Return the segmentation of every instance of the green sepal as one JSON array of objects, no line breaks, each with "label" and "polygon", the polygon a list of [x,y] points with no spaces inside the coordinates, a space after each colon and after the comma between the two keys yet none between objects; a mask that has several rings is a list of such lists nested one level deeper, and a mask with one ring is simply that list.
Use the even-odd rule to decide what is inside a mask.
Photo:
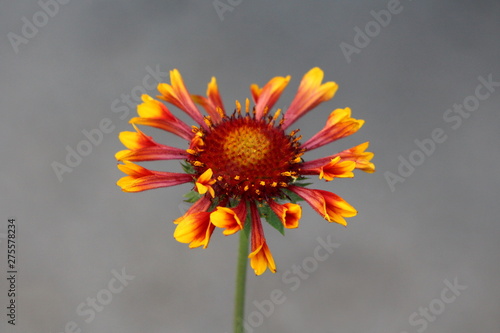
[{"label": "green sepal", "polygon": [[190,163],[186,162],[182,162],[180,163],[185,173],[190,174],[195,174],[195,172],[194,168]]},{"label": "green sepal", "polygon": [[260,216],[264,218],[269,224],[283,235],[285,234],[284,227],[280,219],[279,218],[269,206],[269,205],[265,204],[257,209],[259,209]]},{"label": "green sepal", "polygon": [[249,209],[248,208],[248,203],[247,205],[247,214],[246,219],[244,225],[243,231],[245,232],[247,238],[251,237],[250,236],[251,226],[251,213]]},{"label": "green sepal", "polygon": [[202,196],[201,194],[193,190],[183,195],[184,198],[187,198],[183,201],[190,203],[193,203],[199,200]]},{"label": "green sepal", "polygon": [[285,196],[290,202],[295,204],[300,201],[304,201],[304,199],[296,194],[296,193],[292,191],[285,188],[281,190]]}]

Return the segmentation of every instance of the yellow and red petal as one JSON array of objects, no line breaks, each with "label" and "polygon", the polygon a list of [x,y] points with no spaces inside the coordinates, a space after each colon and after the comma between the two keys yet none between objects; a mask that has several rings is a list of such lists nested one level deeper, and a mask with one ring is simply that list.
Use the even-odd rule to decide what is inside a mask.
[{"label": "yellow and red petal", "polygon": [[332,112],[329,117],[324,128],[303,144],[302,147],[308,150],[316,149],[317,148],[350,135],[358,131],[364,125],[364,120],[360,120],[351,118],[351,111],[349,107],[344,109],[337,109]]},{"label": "yellow and red petal", "polygon": [[305,175],[310,175],[315,174],[319,175],[319,179],[323,179],[323,177],[326,181],[330,181],[336,178],[345,178],[354,177],[354,173],[352,172],[355,168],[356,164],[354,161],[346,160],[342,160],[340,156],[336,156],[324,165],[314,168],[305,168],[301,170],[301,173]]},{"label": "yellow and red petal", "polygon": [[346,226],[347,223],[343,217],[352,217],[358,213],[354,208],[338,195],[327,191],[314,189],[310,189],[293,185],[288,188],[301,197],[317,212],[329,222],[334,222]]},{"label": "yellow and red petal", "polygon": [[132,118],[129,122],[133,124],[152,126],[175,134],[187,140],[191,139],[193,135],[191,128],[182,121],[173,115],[167,107],[162,103],[154,99],[147,95],[142,96],[143,103],[138,105],[137,110],[139,117]]},{"label": "yellow and red petal", "polygon": [[368,152],[364,151],[369,147],[369,141],[343,151],[339,153],[326,157],[304,162],[302,165],[303,171],[309,170],[316,169],[328,163],[333,159],[340,156],[342,161],[351,161],[355,162],[355,169],[359,169],[366,172],[371,173],[375,172],[375,165],[370,162],[374,155],[372,152]]},{"label": "yellow and red petal", "polygon": [[198,109],[195,105],[190,94],[185,85],[180,72],[176,69],[170,71],[170,77],[171,85],[166,83],[160,83],[157,87],[162,96],[157,96],[172,104],[188,114],[190,117],[203,127],[207,128],[202,115]]},{"label": "yellow and red petal", "polygon": [[116,153],[115,157],[118,161],[122,161],[126,160],[131,161],[143,161],[160,160],[183,159],[187,157],[188,155],[185,150],[156,143],[152,138],[146,135],[133,124],[136,132],[126,131],[119,133],[119,140],[130,150],[123,150]]},{"label": "yellow and red petal", "polygon": [[222,99],[220,95],[215,77],[212,78],[208,85],[206,93],[207,97],[197,95],[193,95],[192,98],[194,102],[202,106],[207,112],[211,118],[214,123],[219,123],[225,115],[225,111]]},{"label": "yellow and red petal", "polygon": [[205,248],[208,246],[211,236],[215,227],[210,222],[210,212],[196,212],[185,216],[179,221],[174,233],[174,238],[181,243],[189,243],[189,247],[193,248],[201,246]]},{"label": "yellow and red petal", "polygon": [[242,199],[236,207],[232,208],[218,206],[215,211],[211,213],[210,220],[212,224],[219,228],[226,228],[223,232],[224,235],[228,235],[233,234],[242,229],[243,229],[246,217],[246,202]]},{"label": "yellow and red petal", "polygon": [[129,175],[118,180],[117,185],[125,192],[138,192],[146,190],[177,185],[192,181],[192,176],[184,173],[176,173],[156,171],[149,170],[131,162],[125,161],[125,164],[118,164],[118,168],[123,172]]},{"label": "yellow and red petal", "polygon": [[212,168],[208,168],[204,173],[199,176],[195,183],[197,191],[201,194],[205,194],[208,191],[212,197],[212,199],[215,195],[215,194],[214,190],[211,185],[213,185],[216,181],[216,180],[212,178],[213,174]]},{"label": "yellow and red petal", "polygon": [[348,160],[356,162],[356,169],[359,169],[368,173],[372,173],[375,172],[375,165],[370,161],[374,157],[374,153],[364,151],[369,147],[369,142],[366,142],[359,145],[343,151],[338,154],[342,160]]},{"label": "yellow and red petal", "polygon": [[296,95],[285,114],[282,126],[283,130],[287,128],[305,114],[319,104],[332,98],[339,87],[335,82],[327,82],[322,84],[324,73],[320,68],[316,67],[305,74],[301,81]]},{"label": "yellow and red petal", "polygon": [[264,234],[259,213],[253,201],[250,205],[251,211],[251,219],[252,223],[251,228],[251,252],[248,257],[250,260],[250,264],[256,275],[260,275],[264,273],[268,267],[272,273],[276,273],[276,266],[274,260],[265,240]]},{"label": "yellow and red petal", "polygon": [[265,112],[271,109],[277,101],[290,80],[290,76],[285,77],[275,77],[270,80],[267,84],[260,88],[255,84],[250,85],[250,89],[253,99],[256,104],[255,106],[256,118],[261,119]]},{"label": "yellow and red petal", "polygon": [[173,221],[174,224],[178,224],[188,215],[193,214],[199,212],[204,212],[208,210],[211,204],[212,203],[210,198],[206,196],[203,196],[199,199],[187,210],[185,214]]},{"label": "yellow and red petal", "polygon": [[302,211],[301,206],[293,203],[278,204],[274,200],[270,199],[268,203],[270,207],[279,218],[285,228],[298,228],[300,217],[301,219]]}]

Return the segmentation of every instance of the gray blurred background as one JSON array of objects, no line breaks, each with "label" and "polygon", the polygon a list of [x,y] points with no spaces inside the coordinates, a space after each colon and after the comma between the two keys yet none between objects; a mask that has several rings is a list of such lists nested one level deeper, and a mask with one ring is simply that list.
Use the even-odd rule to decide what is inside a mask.
[{"label": "gray blurred background", "polygon": [[[66,1],[2,1],[0,14],[1,168],[2,199],[0,203],[0,332],[231,332],[237,236],[224,237],[217,229],[207,250],[189,248],[173,240],[174,220],[186,209],[181,196],[190,185],[131,194],[122,193],[115,183],[122,175],[116,167],[114,153],[123,148],[117,137],[120,131],[133,129],[127,122],[136,112],[126,103],[127,94],[134,106],[142,88],[154,96],[157,92],[142,87],[149,71],[179,69],[191,93],[204,94],[210,77],[216,75],[227,109],[248,97],[250,83],[262,85],[276,75],[292,75],[292,81],[276,106],[288,106],[304,73],[316,65],[325,70],[325,81],[336,81],[340,87],[335,99],[323,104],[295,124],[306,139],[322,127],[330,110],[350,106],[354,117],[367,120],[365,126],[357,134],[304,156],[309,159],[327,155],[369,140],[378,172],[374,174],[357,173],[355,178],[325,183],[314,179],[315,187],[334,191],[358,209],[359,215],[348,220],[348,228],[326,222],[305,204],[300,229],[288,230],[285,237],[265,225],[267,240],[278,266],[278,273],[256,276],[248,271],[247,332],[372,332],[376,333],[427,332],[500,332],[499,235],[499,121],[500,87],[479,88],[483,101],[474,97],[481,78],[500,82],[500,5],[498,1],[361,1],[169,1]],[[6,238],[8,217],[17,219],[17,326],[7,324]],[[84,132],[98,129],[103,118],[109,129],[78,164],[59,178],[53,170],[54,162],[66,164],[67,147],[86,149]],[[419,152],[415,140],[427,140],[439,127],[446,137],[428,157]],[[385,176],[398,175],[398,165],[411,157],[419,164],[391,188]],[[322,262],[313,258],[317,247],[328,240],[338,247]],[[146,132],[162,142],[182,148],[185,141],[153,130]],[[447,110],[466,101],[474,111],[462,116]],[[177,162],[152,163],[151,168],[179,171]],[[269,306],[273,289],[281,295],[279,304]],[[345,55],[340,45],[350,44],[352,53]],[[120,284],[115,276],[125,273],[129,279]],[[358,35],[368,27],[369,42]]]}]

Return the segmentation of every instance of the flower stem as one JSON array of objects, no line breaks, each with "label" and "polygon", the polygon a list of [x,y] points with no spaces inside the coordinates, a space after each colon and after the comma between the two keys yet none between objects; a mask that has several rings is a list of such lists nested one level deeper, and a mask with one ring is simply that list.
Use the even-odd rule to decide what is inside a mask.
[{"label": "flower stem", "polygon": [[248,246],[248,238],[244,230],[241,230],[240,233],[238,259],[237,265],[236,282],[235,296],[234,319],[234,333],[244,333],[244,313],[245,301],[246,279],[247,268]]}]

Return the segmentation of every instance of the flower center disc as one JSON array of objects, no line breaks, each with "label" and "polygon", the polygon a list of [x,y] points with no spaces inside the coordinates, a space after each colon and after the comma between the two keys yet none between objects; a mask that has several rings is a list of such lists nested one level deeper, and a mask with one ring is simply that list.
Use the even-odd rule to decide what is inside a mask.
[{"label": "flower center disc", "polygon": [[214,185],[214,189],[218,195],[223,194],[231,197],[245,194],[257,199],[279,195],[279,188],[287,185],[291,179],[290,174],[282,174],[296,170],[296,165],[293,161],[297,158],[299,150],[296,143],[278,127],[276,127],[264,120],[256,120],[248,116],[229,118],[210,129],[203,138],[204,146],[197,159],[204,164],[197,170],[200,174],[210,167],[217,181]]}]

